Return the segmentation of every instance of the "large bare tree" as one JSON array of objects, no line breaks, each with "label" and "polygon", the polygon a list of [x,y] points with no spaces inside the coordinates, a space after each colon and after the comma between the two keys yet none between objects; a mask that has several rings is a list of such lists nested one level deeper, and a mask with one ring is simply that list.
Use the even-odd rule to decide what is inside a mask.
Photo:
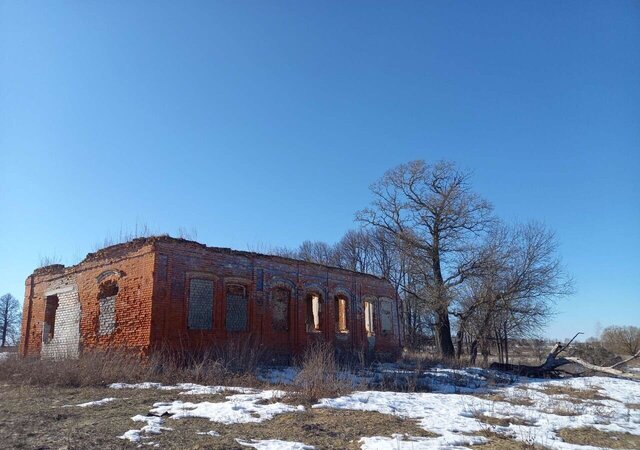
[{"label": "large bare tree", "polygon": [[479,237],[493,221],[491,205],[471,190],[468,174],[460,170],[452,162],[441,162],[431,165],[419,160],[403,164],[386,172],[382,178],[371,186],[374,199],[371,206],[357,213],[356,219],[366,225],[381,229],[393,236],[407,258],[414,272],[411,276],[420,280],[416,285],[422,287],[415,292],[407,291],[407,295],[418,300],[434,312],[434,332],[439,353],[445,357],[454,357],[454,347],[452,339],[449,308],[455,297],[455,289],[476,269],[476,261],[469,256]]},{"label": "large bare tree", "polygon": [[21,318],[20,304],[17,299],[8,293],[0,297],[0,347],[15,344],[19,338]]}]

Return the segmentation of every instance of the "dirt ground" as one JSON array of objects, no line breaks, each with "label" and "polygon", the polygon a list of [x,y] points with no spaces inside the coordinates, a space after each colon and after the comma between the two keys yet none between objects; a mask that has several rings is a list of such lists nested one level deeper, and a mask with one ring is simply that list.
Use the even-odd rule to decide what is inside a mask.
[{"label": "dirt ground", "polygon": [[[123,449],[138,448],[137,444],[117,438],[128,430],[142,427],[144,423],[131,421],[131,417],[138,414],[146,415],[153,403],[181,399],[177,391],[95,388],[57,388],[2,384],[0,388],[0,448],[14,449]],[[160,448],[181,449],[245,449],[236,442],[236,438],[245,440],[258,439],[278,439],[302,442],[320,449],[360,449],[359,439],[364,436],[390,436],[396,433],[418,436],[435,436],[419,427],[413,420],[372,412],[306,408],[304,412],[286,413],[260,423],[224,425],[203,419],[166,419],[163,426],[173,428],[147,440],[159,444]],[[523,444],[497,436],[487,436],[490,440],[489,444],[477,447],[485,450],[524,449]],[[68,406],[101,399],[114,396],[117,400],[102,405],[85,407]],[[224,395],[198,395],[198,401],[223,402]],[[215,430],[220,436],[199,435],[199,433]]]},{"label": "dirt ground", "polygon": [[[101,387],[66,388],[4,384],[0,386],[0,448],[14,449],[122,449],[139,448],[138,444],[117,438],[128,430],[141,428],[145,423],[131,421],[134,415],[146,415],[154,403],[185,399],[178,392],[153,389],[112,389]],[[142,441],[158,443],[160,448],[177,449],[244,449],[236,440],[273,439],[302,442],[320,449],[360,449],[359,439],[364,436],[390,436],[397,433],[413,436],[435,436],[421,428],[413,420],[372,412],[308,408],[303,412],[285,413],[259,423],[225,425],[196,418],[174,420],[166,416],[163,426],[173,428]],[[561,430],[560,435],[565,441],[583,445],[607,446],[613,448],[640,448],[640,441],[637,436],[599,432],[591,428]],[[489,425],[507,425],[496,419],[482,416],[478,419],[489,426],[484,434],[490,440],[487,444],[474,447],[483,450],[537,449],[541,447],[514,441],[491,432]],[[108,403],[86,407],[68,406],[102,399],[113,396],[117,399]],[[221,402],[225,400],[225,395],[197,395],[197,401]],[[582,391],[576,401],[589,401],[589,397]],[[574,392],[566,389],[561,394],[573,396]],[[201,434],[212,430],[220,436]]]},{"label": "dirt ground", "polygon": [[[131,417],[137,414],[147,414],[153,403],[179,399],[177,391],[94,388],[57,388],[5,385],[0,386],[0,448],[33,449],[117,449],[138,448],[137,444],[116,438],[128,430],[143,427],[143,423],[131,421]],[[159,444],[161,448],[217,449],[244,449],[234,439],[279,439],[304,442],[317,448],[359,448],[357,442],[361,436],[388,435],[395,433],[405,433],[415,436],[434,436],[410,421],[374,412],[344,411],[321,409],[308,409],[304,412],[281,414],[270,420],[259,423],[224,425],[201,419],[166,420],[164,425],[173,429],[154,436],[150,440]],[[87,407],[67,406],[101,399],[115,396],[117,400],[101,405]],[[224,401],[224,395],[198,395],[198,401]],[[196,434],[213,430],[221,435],[216,437]]]}]

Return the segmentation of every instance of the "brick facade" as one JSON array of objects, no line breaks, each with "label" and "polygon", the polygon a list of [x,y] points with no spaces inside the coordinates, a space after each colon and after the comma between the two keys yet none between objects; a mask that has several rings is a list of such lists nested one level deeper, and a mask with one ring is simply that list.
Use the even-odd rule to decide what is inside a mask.
[{"label": "brick facade", "polygon": [[36,270],[26,281],[20,354],[57,358],[76,356],[85,349],[118,347],[131,349],[147,355],[155,348],[199,348],[223,343],[230,339],[255,338],[275,355],[286,357],[301,353],[309,343],[319,340],[333,343],[342,352],[362,351],[385,359],[397,355],[401,346],[397,304],[393,288],[388,282],[377,277],[341,269],[286,258],[205,246],[199,243],[166,237],[141,238],[107,248],[87,256],[79,265],[67,268],[57,265]]}]

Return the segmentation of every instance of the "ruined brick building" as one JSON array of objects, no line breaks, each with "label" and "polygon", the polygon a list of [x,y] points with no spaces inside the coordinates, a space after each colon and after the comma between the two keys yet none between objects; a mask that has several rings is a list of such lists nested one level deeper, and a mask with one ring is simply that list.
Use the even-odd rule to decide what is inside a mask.
[{"label": "ruined brick building", "polygon": [[86,349],[127,348],[145,355],[160,347],[200,348],[223,343],[231,339],[250,337],[258,341],[273,354],[286,358],[300,353],[309,343],[319,340],[332,343],[339,352],[365,351],[370,357],[391,358],[398,354],[401,344],[397,299],[391,283],[372,275],[281,257],[207,246],[191,241],[161,236],[139,239],[105,248],[89,255],[80,263],[71,267],[56,265],[36,269],[26,280],[20,353],[24,355],[41,355],[45,357],[75,357]]}]

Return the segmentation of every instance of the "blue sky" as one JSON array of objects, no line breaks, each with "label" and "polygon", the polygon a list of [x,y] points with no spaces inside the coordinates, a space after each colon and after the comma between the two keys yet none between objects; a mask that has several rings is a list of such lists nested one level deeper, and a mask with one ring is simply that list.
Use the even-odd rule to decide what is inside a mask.
[{"label": "blue sky", "polygon": [[563,338],[581,330],[592,335],[597,324],[640,324],[640,3],[634,1],[434,2],[17,2],[1,0],[0,5],[0,291],[23,297],[24,281],[43,256],[57,255],[65,264],[74,264],[106,237],[146,222],[156,232],[176,233],[179,227],[197,229],[199,242],[242,249],[261,245],[294,246],[306,239],[334,242],[353,225],[354,212],[370,202],[369,185],[387,169],[412,159],[452,160],[472,172],[475,189],[494,204],[497,214],[508,221],[538,219],[557,231],[564,262],[576,280],[576,294],[562,301],[548,329],[549,336]]}]

